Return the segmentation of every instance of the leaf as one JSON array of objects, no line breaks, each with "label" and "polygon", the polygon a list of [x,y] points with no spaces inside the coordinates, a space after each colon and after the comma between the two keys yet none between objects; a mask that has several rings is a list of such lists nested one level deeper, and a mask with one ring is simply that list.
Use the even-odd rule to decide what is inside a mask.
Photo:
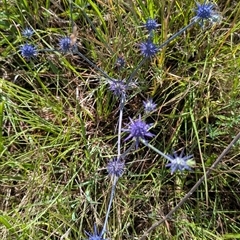
[{"label": "leaf", "polygon": [[240,234],[238,233],[239,234],[234,234],[228,233],[230,234],[225,234],[223,237],[223,239],[240,239]]},{"label": "leaf", "polygon": [[1,223],[8,229],[12,229],[12,226],[3,215],[0,215],[0,223]]}]

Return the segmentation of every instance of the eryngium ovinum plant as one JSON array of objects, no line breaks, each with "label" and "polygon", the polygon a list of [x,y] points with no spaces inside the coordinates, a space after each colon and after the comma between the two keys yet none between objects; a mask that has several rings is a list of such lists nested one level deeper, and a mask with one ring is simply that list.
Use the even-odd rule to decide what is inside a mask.
[{"label": "eryngium ovinum plant", "polygon": [[[115,158],[111,159],[106,166],[107,171],[111,179],[111,192],[105,219],[101,230],[97,230],[97,225],[93,222],[93,233],[85,231],[85,233],[89,240],[104,240],[107,230],[108,220],[115,193],[116,186],[119,179],[124,173],[125,165],[125,156],[135,149],[138,148],[139,144],[143,144],[167,160],[166,167],[169,167],[172,175],[178,171],[190,171],[195,163],[193,159],[193,155],[184,155],[183,149],[180,154],[174,151],[172,155],[166,154],[153,146],[147,140],[154,137],[154,134],[150,132],[152,125],[151,123],[146,123],[144,119],[139,114],[138,118],[134,119],[129,118],[129,122],[125,128],[122,127],[123,113],[125,107],[125,103],[128,96],[127,94],[128,90],[138,86],[137,85],[134,79],[139,69],[146,61],[155,57],[161,49],[188,29],[194,26],[200,28],[204,28],[205,24],[212,25],[221,21],[221,16],[217,10],[216,4],[206,1],[203,3],[196,3],[196,7],[194,11],[195,15],[191,20],[189,24],[181,29],[160,45],[153,42],[154,31],[160,26],[155,19],[149,18],[145,22],[144,26],[148,34],[147,39],[143,42],[139,44],[140,52],[142,59],[137,66],[136,65],[129,77],[125,79],[113,79],[104,71],[98,67],[82,54],[77,48],[75,40],[68,36],[62,37],[59,41],[59,49],[46,49],[40,50],[34,45],[29,40],[34,33],[34,30],[30,28],[26,28],[22,33],[26,39],[26,43],[20,47],[20,52],[23,58],[29,60],[37,56],[38,52],[43,51],[59,51],[64,54],[68,52],[79,55],[82,58],[98,71],[104,78],[109,87],[109,91],[119,99],[120,107],[119,106],[118,130],[117,153]],[[150,115],[157,107],[151,98],[143,102],[144,108],[144,114]],[[126,151],[122,152],[124,148],[121,144],[122,132],[128,133],[123,142],[132,141],[131,145]],[[172,210],[164,219],[169,217],[188,199],[190,195],[187,195],[180,203],[177,207]],[[124,67],[125,61],[123,58],[119,57],[116,66],[120,69]],[[146,232],[140,239],[144,239],[150,231],[154,229],[161,222],[158,222],[149,229]],[[204,178],[201,178],[194,187],[190,191],[196,190]],[[215,163],[214,167],[216,167],[217,163],[222,159],[220,158]]]}]

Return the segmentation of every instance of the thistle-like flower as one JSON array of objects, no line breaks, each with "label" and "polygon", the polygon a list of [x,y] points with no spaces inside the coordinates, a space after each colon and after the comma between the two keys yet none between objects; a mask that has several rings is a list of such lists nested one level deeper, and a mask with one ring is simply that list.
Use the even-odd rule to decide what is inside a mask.
[{"label": "thistle-like flower", "polygon": [[156,29],[156,28],[160,26],[160,23],[159,25],[155,19],[148,18],[150,19],[147,19],[145,25],[144,23],[144,27],[149,31],[147,32],[151,32],[151,31]]},{"label": "thistle-like flower", "polygon": [[87,239],[90,240],[104,240],[106,239],[102,238],[100,234],[98,233],[96,224],[94,224],[94,230],[93,234],[89,234],[91,233],[85,231],[85,232],[89,238]]},{"label": "thistle-like flower", "polygon": [[128,88],[128,85],[124,82],[121,80],[116,80],[113,79],[108,81],[109,83],[109,88],[114,94],[115,95],[118,97],[122,97],[120,96],[125,95]]},{"label": "thistle-like flower", "polygon": [[24,45],[20,47],[20,51],[22,56],[27,59],[29,59],[36,56],[37,54],[37,52],[36,47],[30,44],[24,44]]},{"label": "thistle-like flower", "polygon": [[168,160],[169,158],[170,163],[166,164],[166,167],[170,167],[171,171],[171,175],[172,174],[178,170],[182,172],[182,171],[187,170],[191,170],[191,166],[195,165],[195,161],[191,158],[193,158],[193,155],[185,156],[183,156],[184,151],[183,149],[179,156],[178,155],[175,151],[173,154],[174,155],[168,155]]},{"label": "thistle-like flower", "polygon": [[150,58],[155,56],[159,50],[159,48],[150,40],[152,39],[148,39],[147,41],[140,44],[140,50],[142,55],[147,58]]},{"label": "thistle-like flower", "polygon": [[154,103],[152,99],[148,99],[147,101],[143,101],[144,107],[144,109],[147,114],[151,112],[156,109],[157,104]]},{"label": "thistle-like flower", "polygon": [[193,18],[196,19],[201,20],[201,22],[200,24],[202,25],[204,20],[210,20],[210,22],[214,23],[219,22],[221,21],[221,17],[219,13],[215,10],[216,6],[216,5],[210,2],[204,1],[204,3],[203,4],[197,3],[196,2],[197,6],[195,10],[196,16]]},{"label": "thistle-like flower", "polygon": [[152,125],[153,124],[147,124],[143,121],[141,120],[141,116],[138,117],[140,118],[134,121],[130,118],[130,123],[128,127],[128,129],[123,129],[123,131],[128,132],[131,134],[124,140],[126,141],[130,139],[130,138],[134,138],[136,141],[136,145],[138,148],[139,141],[140,139],[144,139],[144,141],[146,137],[152,137],[155,135],[151,133],[150,134],[149,129]]},{"label": "thistle-like flower", "polygon": [[116,61],[115,66],[118,70],[119,70],[124,67],[125,63],[125,58],[124,60],[123,56],[119,56]]},{"label": "thistle-like flower", "polygon": [[72,46],[71,45],[71,41],[70,37],[62,37],[61,39],[60,37],[59,44],[60,52],[61,50],[64,54],[65,53],[71,50]]},{"label": "thistle-like flower", "polygon": [[124,171],[125,164],[124,162],[120,160],[115,158],[116,159],[114,159],[107,164],[107,170],[109,174],[109,175],[119,177],[123,175]]},{"label": "thistle-like flower", "polygon": [[206,3],[206,0],[203,4],[197,3],[196,2],[197,6],[197,7],[195,11],[196,13],[196,17],[200,19],[210,19],[213,13],[214,13],[213,9],[215,5],[212,3]]},{"label": "thistle-like flower", "polygon": [[22,35],[27,38],[31,38],[34,32],[31,28],[26,28],[22,31]]}]

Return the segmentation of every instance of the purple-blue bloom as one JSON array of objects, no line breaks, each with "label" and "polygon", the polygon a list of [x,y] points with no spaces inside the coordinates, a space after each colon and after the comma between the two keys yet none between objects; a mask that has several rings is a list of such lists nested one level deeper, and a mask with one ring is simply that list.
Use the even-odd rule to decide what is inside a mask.
[{"label": "purple-blue bloom", "polygon": [[202,19],[210,19],[215,12],[213,9],[215,5],[212,3],[206,3],[206,0],[203,4],[197,3],[195,4],[197,4],[197,8],[195,9],[196,15],[197,18]]},{"label": "purple-blue bloom", "polygon": [[130,133],[128,137],[124,140],[126,141],[130,139],[131,138],[135,138],[136,142],[136,146],[138,147],[138,145],[140,138],[145,140],[146,137],[152,137],[155,135],[151,133],[150,134],[149,129],[152,125],[153,124],[147,124],[143,121],[141,120],[141,116],[139,116],[139,119],[135,120],[135,121],[130,118],[130,123],[128,127],[128,129],[123,129],[123,131],[128,132]]},{"label": "purple-blue bloom", "polygon": [[172,174],[178,170],[182,172],[182,171],[187,170],[191,170],[191,166],[193,165],[193,161],[191,161],[193,157],[193,155],[185,156],[183,156],[184,151],[183,149],[179,156],[178,155],[175,151],[173,154],[174,155],[168,155],[168,156],[171,160],[170,159],[170,163],[166,164],[166,167],[170,167],[171,171],[171,175]]},{"label": "purple-blue bloom", "polygon": [[204,20],[209,20],[213,23],[220,22],[221,20],[222,19],[220,14],[215,10],[216,6],[216,5],[210,2],[206,2],[206,0],[203,4],[197,3],[196,2],[197,6],[195,10],[196,16],[195,15],[194,19],[198,19],[201,20],[201,23],[202,25]]},{"label": "purple-blue bloom", "polygon": [[70,37],[62,37],[61,39],[60,37],[59,43],[59,47],[62,52],[65,53],[69,51],[70,51],[72,46],[71,45],[71,41]]},{"label": "purple-blue bloom", "polygon": [[119,69],[118,70],[124,67],[125,63],[125,59],[121,56],[120,55],[117,59],[116,64],[115,62],[115,66]]},{"label": "purple-blue bloom", "polygon": [[96,224],[94,224],[94,230],[93,234],[91,234],[85,231],[85,232],[89,238],[87,239],[90,240],[105,240],[105,239],[101,237],[97,230]]},{"label": "purple-blue bloom", "polygon": [[151,112],[156,109],[157,104],[154,103],[152,99],[148,99],[147,101],[143,101],[144,107],[145,112],[147,113]]},{"label": "purple-blue bloom", "polygon": [[152,32],[150,31],[154,30],[159,26],[161,25],[159,24],[158,24],[156,20],[154,19],[149,18],[148,20],[147,18],[145,25],[144,23],[145,28],[149,31],[147,32]]},{"label": "purple-blue bloom", "polygon": [[30,28],[26,28],[22,31],[22,35],[25,37],[29,38],[33,35],[34,31]]},{"label": "purple-blue bloom", "polygon": [[119,97],[125,94],[127,89],[128,89],[128,87],[126,83],[121,80],[112,80],[114,79],[108,81],[109,83],[109,89],[118,97]]},{"label": "purple-blue bloom", "polygon": [[147,41],[140,44],[140,49],[141,53],[144,57],[149,58],[155,56],[159,50],[159,48],[150,40],[152,39],[148,39]]},{"label": "purple-blue bloom", "polygon": [[107,170],[109,174],[109,175],[119,177],[123,175],[124,171],[125,163],[122,161],[116,158],[114,159],[107,164]]},{"label": "purple-blue bloom", "polygon": [[36,47],[30,44],[24,44],[24,45],[20,47],[20,51],[22,56],[27,59],[29,59],[36,56],[37,54],[37,52]]}]

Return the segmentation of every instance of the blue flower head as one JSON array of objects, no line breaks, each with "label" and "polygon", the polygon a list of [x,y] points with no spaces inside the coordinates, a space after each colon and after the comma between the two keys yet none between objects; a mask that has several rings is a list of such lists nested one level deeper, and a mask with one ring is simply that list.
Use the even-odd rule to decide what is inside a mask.
[{"label": "blue flower head", "polygon": [[109,175],[119,177],[123,175],[124,171],[125,164],[124,162],[120,160],[115,158],[116,159],[114,159],[108,163],[107,168],[107,172],[108,170]]},{"label": "blue flower head", "polygon": [[128,88],[127,84],[121,80],[112,80],[114,79],[108,81],[109,83],[109,88],[114,94],[115,95],[118,97],[119,97],[125,94]]},{"label": "blue flower head", "polygon": [[105,240],[105,239],[101,237],[102,236],[98,233],[97,228],[95,223],[94,225],[94,233],[92,234],[89,233],[85,231],[85,232],[89,238],[87,239],[90,240]]},{"label": "blue flower head", "polygon": [[119,56],[116,61],[115,66],[118,70],[119,70],[124,67],[125,63],[125,59],[121,56]]},{"label": "blue flower head", "polygon": [[170,163],[167,164],[166,167],[170,167],[171,171],[171,175],[172,174],[178,170],[182,172],[182,171],[187,170],[191,170],[191,166],[195,165],[195,161],[191,158],[193,158],[193,155],[185,156],[183,156],[184,150],[182,150],[182,151],[179,156],[178,156],[176,152],[173,153],[173,155],[168,155],[168,156]]},{"label": "blue flower head", "polygon": [[144,107],[144,109],[147,114],[151,112],[156,109],[157,104],[154,103],[152,99],[148,99],[147,101],[143,101]]},{"label": "blue flower head", "polygon": [[210,19],[213,13],[214,13],[213,9],[215,5],[212,3],[208,3],[204,2],[203,4],[197,3],[196,2],[197,6],[197,7],[195,11],[196,13],[196,17],[200,19]]},{"label": "blue flower head", "polygon": [[197,3],[196,2],[197,6],[195,10],[196,16],[195,15],[194,19],[198,19],[201,20],[201,24],[203,24],[203,21],[206,20],[211,20],[209,21],[213,23],[220,22],[221,20],[221,15],[214,9],[216,9],[216,5],[210,2],[205,1],[203,4]]},{"label": "blue flower head", "polygon": [[27,59],[29,59],[34,57],[38,54],[37,53],[36,47],[30,44],[24,44],[24,45],[20,47],[20,51],[22,56]]},{"label": "blue flower head", "polygon": [[70,37],[62,37],[61,39],[60,37],[59,43],[59,47],[62,52],[65,53],[71,50],[72,46],[71,45],[71,41]]},{"label": "blue flower head", "polygon": [[22,31],[22,35],[27,38],[33,37],[32,36],[34,32],[31,28],[26,28]]},{"label": "blue flower head", "polygon": [[130,123],[128,127],[128,129],[123,129],[123,131],[128,132],[130,133],[128,137],[124,140],[126,141],[130,139],[130,138],[134,138],[136,141],[136,145],[138,148],[139,141],[140,139],[144,139],[144,141],[146,137],[152,137],[155,135],[149,132],[149,128],[151,127],[151,124],[147,124],[143,121],[141,120],[141,116],[138,117],[140,118],[134,121],[130,118]]},{"label": "blue flower head", "polygon": [[157,53],[159,50],[159,48],[150,40],[152,39],[148,39],[147,41],[140,44],[140,50],[142,55],[147,58],[154,57]]},{"label": "blue flower head", "polygon": [[158,24],[156,20],[154,19],[149,18],[148,20],[147,18],[145,25],[144,23],[144,27],[149,31],[147,32],[152,32],[150,31],[154,30],[159,26],[161,25],[159,24]]}]

